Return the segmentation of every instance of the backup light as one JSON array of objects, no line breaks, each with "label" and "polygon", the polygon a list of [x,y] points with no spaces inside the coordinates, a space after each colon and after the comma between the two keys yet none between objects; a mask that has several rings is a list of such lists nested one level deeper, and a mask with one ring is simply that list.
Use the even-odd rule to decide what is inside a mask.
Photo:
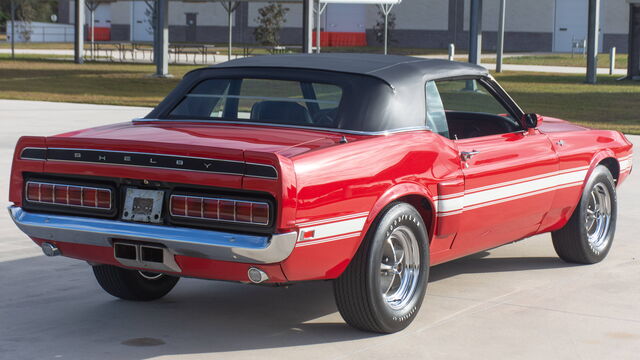
[{"label": "backup light", "polygon": [[60,205],[66,206],[92,208],[99,209],[110,209],[112,205],[112,195],[110,189],[83,186],[37,182],[29,181],[26,185],[26,198],[29,202]]},{"label": "backup light", "polygon": [[170,201],[170,211],[172,216],[178,217],[239,223],[243,223],[261,225],[268,225],[269,221],[269,203],[219,198],[179,195],[172,195]]}]

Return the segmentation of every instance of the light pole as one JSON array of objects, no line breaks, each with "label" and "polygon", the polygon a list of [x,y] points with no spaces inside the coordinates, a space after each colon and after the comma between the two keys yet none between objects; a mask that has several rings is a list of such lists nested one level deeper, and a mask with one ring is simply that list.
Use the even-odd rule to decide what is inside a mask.
[{"label": "light pole", "polygon": [[600,0],[589,0],[588,25],[587,48],[587,77],[586,82],[590,84],[597,84],[597,62],[598,48],[599,26],[600,4]]},{"label": "light pole", "polygon": [[95,48],[95,12],[99,5],[99,1],[90,0],[86,2],[86,6],[90,13],[90,36],[91,48],[90,46],[91,52],[91,58],[95,60],[95,54],[94,56]]},{"label": "light pole", "polygon": [[74,46],[74,62],[81,65],[84,61],[84,56],[83,52],[84,48],[84,26],[85,20],[84,16],[85,0],[76,0],[75,7],[75,23]]},{"label": "light pole", "polygon": [[384,16],[384,54],[386,55],[388,52],[388,17],[393,7],[393,4],[380,4],[379,7]]},{"label": "light pole", "polygon": [[312,53],[313,45],[312,47],[313,39],[313,9],[314,5],[313,0],[303,0],[303,53]]},{"label": "light pole", "polygon": [[497,45],[496,68],[496,72],[502,72],[503,54],[504,41],[505,23],[506,0],[500,0],[499,18],[497,40]]},{"label": "light pole", "polygon": [[12,59],[15,59],[15,0],[11,0],[11,49]]},{"label": "light pole", "polygon": [[479,65],[480,63],[482,44],[482,0],[471,0],[470,11],[469,38],[469,55],[468,62]]}]

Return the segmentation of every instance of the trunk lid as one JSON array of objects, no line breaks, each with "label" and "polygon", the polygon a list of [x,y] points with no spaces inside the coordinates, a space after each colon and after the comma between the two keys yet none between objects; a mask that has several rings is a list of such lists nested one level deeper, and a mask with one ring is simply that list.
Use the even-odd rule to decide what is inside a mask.
[{"label": "trunk lid", "polygon": [[237,161],[241,152],[246,151],[268,153],[274,153],[287,157],[291,157],[320,148],[334,145],[340,141],[342,135],[334,132],[292,128],[249,125],[203,124],[183,122],[136,122],[117,124],[82,130],[62,134],[49,138],[54,142],[60,141],[71,142],[87,142],[111,146],[123,146],[127,143],[132,142],[142,149],[152,150],[158,147],[170,147],[174,150],[183,152],[210,149],[209,154],[214,153]]}]

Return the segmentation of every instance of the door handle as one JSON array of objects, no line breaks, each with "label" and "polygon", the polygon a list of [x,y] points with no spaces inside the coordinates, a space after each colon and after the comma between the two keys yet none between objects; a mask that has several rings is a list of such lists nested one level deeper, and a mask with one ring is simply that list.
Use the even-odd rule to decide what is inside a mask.
[{"label": "door handle", "polygon": [[473,150],[471,151],[464,151],[460,153],[461,160],[463,161],[467,161],[471,159],[474,156],[480,153],[479,151]]}]

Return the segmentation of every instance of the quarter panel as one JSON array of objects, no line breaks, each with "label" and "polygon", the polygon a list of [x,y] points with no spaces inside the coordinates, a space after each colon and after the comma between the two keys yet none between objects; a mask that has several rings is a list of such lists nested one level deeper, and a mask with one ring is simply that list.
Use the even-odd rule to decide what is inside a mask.
[{"label": "quarter panel", "polygon": [[45,160],[31,160],[21,159],[21,154],[24,149],[29,148],[46,148],[46,137],[23,136],[17,142],[14,153],[10,178],[9,201],[10,201],[19,206],[22,204],[24,182],[22,177],[23,172],[42,172],[44,167]]},{"label": "quarter panel", "polygon": [[[287,278],[293,281],[307,279],[334,278],[340,275],[357,250],[361,241],[378,214],[392,201],[406,195],[420,195],[428,199],[437,192],[437,185],[439,181],[459,176],[459,163],[456,151],[451,141],[428,131],[416,131],[370,137],[299,156],[293,158],[298,190],[296,225],[302,232],[298,243],[291,255],[282,265]],[[308,234],[322,224],[333,224],[336,229],[344,229],[318,239]],[[350,227],[354,218],[363,219],[362,225]]]}]

